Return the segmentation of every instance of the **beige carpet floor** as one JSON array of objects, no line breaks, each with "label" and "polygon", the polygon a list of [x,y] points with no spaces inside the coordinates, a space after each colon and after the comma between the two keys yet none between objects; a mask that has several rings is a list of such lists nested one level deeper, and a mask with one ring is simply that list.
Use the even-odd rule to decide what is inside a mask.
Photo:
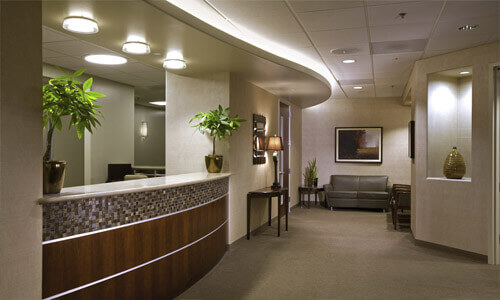
[{"label": "beige carpet floor", "polygon": [[217,266],[204,277],[181,295],[177,299],[402,299],[500,299],[500,267],[488,265],[474,259],[445,251],[415,245],[408,230],[402,232],[393,230],[388,213],[348,210],[330,211],[318,206],[310,209],[294,208],[290,214],[289,231],[283,233],[280,238],[276,237],[277,222],[253,236],[250,241],[242,240],[235,243]]}]

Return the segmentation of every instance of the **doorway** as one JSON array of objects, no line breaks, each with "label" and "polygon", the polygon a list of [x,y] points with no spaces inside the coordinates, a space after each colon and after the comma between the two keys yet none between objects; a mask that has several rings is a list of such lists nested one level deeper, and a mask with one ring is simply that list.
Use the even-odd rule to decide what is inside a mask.
[{"label": "doorway", "polygon": [[496,66],[494,69],[494,90],[495,96],[494,101],[496,109],[495,110],[495,172],[494,197],[492,205],[492,235],[490,240],[489,263],[491,264],[500,265],[500,67]]},{"label": "doorway", "polygon": [[290,139],[290,122],[291,118],[290,111],[290,106],[280,101],[279,106],[279,133],[282,138],[283,150],[280,156],[279,171],[280,176],[279,180],[282,186],[288,188],[288,198],[290,202],[290,148],[291,144]]}]

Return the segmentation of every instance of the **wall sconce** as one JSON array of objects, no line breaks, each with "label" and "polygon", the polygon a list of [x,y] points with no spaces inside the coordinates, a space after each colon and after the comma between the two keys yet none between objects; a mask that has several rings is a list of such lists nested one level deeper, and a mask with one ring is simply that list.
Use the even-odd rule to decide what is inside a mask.
[{"label": "wall sconce", "polygon": [[147,122],[143,122],[145,121],[141,122],[140,133],[140,135],[143,141],[147,136],[148,134],[148,131]]}]

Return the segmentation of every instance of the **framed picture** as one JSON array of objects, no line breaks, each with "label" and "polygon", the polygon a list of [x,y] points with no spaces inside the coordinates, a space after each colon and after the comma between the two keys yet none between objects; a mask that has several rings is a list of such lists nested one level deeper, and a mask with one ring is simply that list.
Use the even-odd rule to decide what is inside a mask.
[{"label": "framed picture", "polygon": [[409,158],[414,159],[415,157],[415,121],[410,121],[408,124],[408,154]]},{"label": "framed picture", "polygon": [[383,142],[382,138],[383,128],[381,127],[335,127],[335,162],[360,163],[382,163],[382,148]]}]

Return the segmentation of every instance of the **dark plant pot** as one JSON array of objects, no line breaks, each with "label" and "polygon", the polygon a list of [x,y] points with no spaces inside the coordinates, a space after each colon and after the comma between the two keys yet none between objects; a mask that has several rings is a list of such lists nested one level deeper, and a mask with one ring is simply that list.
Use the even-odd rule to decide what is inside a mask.
[{"label": "dark plant pot", "polygon": [[206,168],[209,173],[220,173],[223,165],[223,156],[219,155],[214,156],[212,155],[207,155],[206,157],[205,155],[205,160]]},{"label": "dark plant pot", "polygon": [[66,161],[47,161],[43,163],[43,194],[55,194],[60,192],[63,186],[64,182],[66,165]]},{"label": "dark plant pot", "polygon": [[314,180],[310,178],[305,178],[304,181],[305,186],[308,187],[312,187],[314,183]]},{"label": "dark plant pot", "polygon": [[318,178],[314,178],[313,183],[314,187],[317,187],[318,185]]}]

